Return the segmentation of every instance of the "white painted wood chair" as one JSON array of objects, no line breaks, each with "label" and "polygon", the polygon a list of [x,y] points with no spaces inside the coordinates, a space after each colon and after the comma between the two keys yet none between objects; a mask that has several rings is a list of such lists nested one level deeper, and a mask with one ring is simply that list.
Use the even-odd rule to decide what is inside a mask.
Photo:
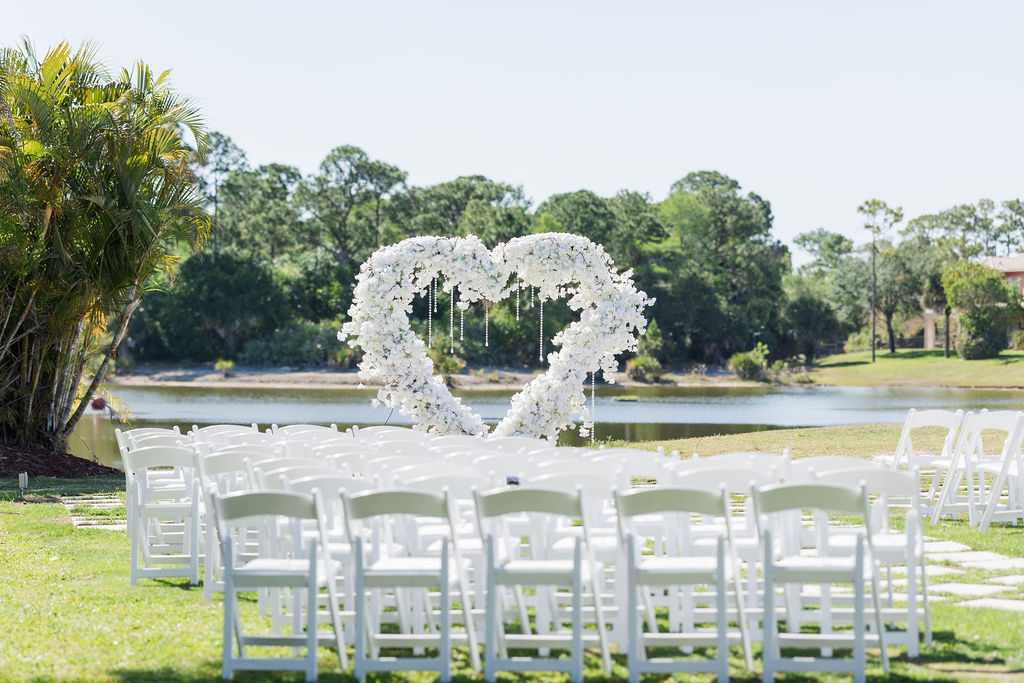
[{"label": "white painted wood chair", "polygon": [[[886,633],[886,643],[906,646],[908,657],[917,657],[919,653],[919,641],[923,632],[925,643],[930,646],[932,641],[922,516],[920,476],[916,470],[900,471],[860,468],[849,470],[833,470],[821,473],[818,478],[823,483],[838,485],[856,484],[865,488],[871,500],[870,524],[875,558],[885,566],[888,592],[886,605],[882,610],[884,621],[891,627],[895,621],[905,622],[905,629],[896,631],[889,627]],[[855,550],[857,535],[853,531],[837,529],[827,539],[830,555],[851,555]],[[905,569],[905,607],[897,606],[893,589],[893,565],[902,565]],[[893,511],[897,506],[906,509],[902,530],[893,524]]]},{"label": "white painted wood chair", "polygon": [[[318,673],[317,651],[322,639],[318,630],[320,593],[325,588],[328,620],[332,627],[334,637],[326,640],[336,648],[342,670],[347,668],[347,651],[334,578],[335,572],[324,549],[326,544],[325,525],[320,505],[315,496],[297,493],[256,491],[214,496],[224,568],[224,612],[222,654],[222,674],[225,679],[232,679],[236,670],[296,670],[304,672],[306,681],[315,681]],[[291,604],[291,632],[251,633],[244,631],[239,605],[238,593],[263,590],[290,591]],[[248,656],[247,649],[254,646],[306,649],[301,657],[270,657]],[[254,532],[262,534],[259,556],[253,558],[243,550]],[[303,523],[313,523],[317,529],[319,538],[307,540],[302,532]]]},{"label": "white painted wood chair", "polygon": [[[740,567],[733,544],[729,496],[724,486],[716,491],[670,487],[631,490],[615,494],[626,561],[626,602],[629,681],[637,683],[642,673],[716,673],[719,681],[729,680],[729,650],[731,644],[740,644],[748,671],[753,669],[751,649],[740,579]],[[696,515],[713,517],[720,532],[715,534],[715,549],[712,555],[695,551],[690,532]],[[659,630],[653,595],[664,596],[689,613],[685,625],[668,616],[668,631]],[[715,656],[706,660],[664,656],[649,658],[648,647],[676,648],[680,654],[692,652],[693,647],[715,648]],[[651,538],[639,537],[633,524],[635,518],[661,517],[660,533]],[[694,588],[708,588],[708,592],[694,592]],[[730,592],[732,605],[727,605]],[[730,630],[730,622],[737,624]]]},{"label": "white painted wood chair", "polygon": [[146,447],[127,451],[123,454],[126,479],[127,518],[131,549],[130,581],[133,586],[143,577],[187,577],[193,585],[198,584],[200,550],[200,496],[199,481],[196,471],[196,455],[192,447],[167,445]]},{"label": "white painted wood chair", "polygon": [[[559,671],[568,673],[574,683],[582,682],[584,644],[598,645],[606,675],[611,672],[607,625],[596,581],[596,562],[591,549],[590,531],[581,489],[573,493],[523,486],[476,493],[476,507],[484,537],[487,574],[484,678],[489,683],[494,681],[498,671]],[[571,559],[556,559],[551,549],[553,519],[579,520],[582,534],[575,538]],[[531,628],[523,587],[535,587],[535,625]],[[586,612],[597,631],[584,631],[584,600],[589,600],[592,607]],[[511,657],[508,652],[514,649],[538,650],[538,657]],[[525,529],[521,529],[518,521],[524,514],[539,517]],[[545,656],[550,649],[569,650],[568,659]],[[519,620],[520,634],[507,633],[506,624],[510,620]],[[506,588],[515,592],[517,605],[507,604]],[[506,522],[510,516],[517,521],[512,532]]]},{"label": "white painted wood chair", "polygon": [[[764,562],[763,637],[763,681],[772,681],[779,671],[829,671],[852,674],[855,682],[862,683],[866,676],[866,650],[869,643],[880,648],[883,668],[888,674],[889,664],[879,594],[878,570],[873,552],[867,493],[864,487],[847,487],[816,483],[793,483],[754,488],[753,498],[763,541]],[[854,527],[844,526],[843,533],[854,533],[856,538],[851,555],[831,555],[827,539],[836,530],[829,524],[828,513],[853,516],[861,521]],[[853,586],[852,630],[835,631],[831,590],[836,584]],[[788,630],[778,630],[776,587],[792,588],[797,600],[786,600]],[[821,588],[818,609],[806,610],[799,597],[805,584],[819,584]],[[805,547],[801,518],[802,512],[809,512],[815,526],[814,547]],[[783,656],[783,647],[820,649],[821,657]],[[852,658],[833,657],[833,649],[850,649]],[[802,632],[803,623],[817,623],[820,632]],[[871,616],[875,629],[869,635],[866,622]],[[870,591],[871,609],[865,594]]]},{"label": "white painted wood chair", "polygon": [[1024,413],[1019,413],[1016,425],[1008,434],[1003,444],[999,461],[979,462],[977,469],[979,487],[982,496],[983,510],[978,521],[980,531],[987,531],[993,521],[1009,521],[1015,525],[1024,518],[1024,455],[1022,455],[1022,440],[1024,440]]},{"label": "white painted wood chair", "polygon": [[[479,656],[467,580],[468,569],[463,561],[450,496],[445,493],[404,490],[379,490],[350,495],[342,493],[349,539],[354,548],[355,570],[356,617],[354,631],[354,676],[362,682],[370,671],[427,670],[438,671],[442,683],[450,679],[453,635],[452,622],[452,591],[457,592],[472,666],[479,671]],[[430,555],[418,534],[419,520],[425,517],[435,518],[449,528],[448,540],[441,544],[439,555]],[[380,650],[384,648],[420,649],[429,647],[438,648],[438,657],[413,656],[381,657]],[[382,630],[383,605],[390,594],[401,633],[387,633]],[[439,593],[437,614],[428,595],[430,589]]]}]

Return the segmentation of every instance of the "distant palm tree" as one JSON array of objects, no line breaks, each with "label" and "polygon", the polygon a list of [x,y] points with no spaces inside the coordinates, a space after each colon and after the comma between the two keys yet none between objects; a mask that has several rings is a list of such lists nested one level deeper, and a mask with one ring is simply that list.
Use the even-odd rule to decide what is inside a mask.
[{"label": "distant palm tree", "polygon": [[0,49],[0,442],[62,450],[119,347],[131,316],[158,272],[173,268],[179,243],[197,250],[209,232],[209,220],[191,168],[205,150],[205,129],[197,108],[169,87],[167,71],[157,76],[142,62],[112,77],[102,66],[88,43],[75,51],[63,42],[40,59],[27,40],[20,49]]}]

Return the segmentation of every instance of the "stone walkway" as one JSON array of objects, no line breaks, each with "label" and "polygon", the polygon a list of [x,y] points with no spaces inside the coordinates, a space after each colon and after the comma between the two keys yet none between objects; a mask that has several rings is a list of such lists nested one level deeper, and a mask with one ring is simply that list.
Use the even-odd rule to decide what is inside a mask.
[{"label": "stone walkway", "polygon": [[96,511],[124,508],[124,503],[118,496],[110,494],[95,494],[80,496],[63,496],[61,500],[71,516],[72,521],[76,528],[99,529],[117,531],[126,531],[126,521],[123,513],[116,516],[94,516],[79,514],[83,508]]},{"label": "stone walkway", "polygon": [[[1024,599],[1020,599],[1020,587],[1024,582],[1024,575],[1012,573],[984,578],[978,582],[969,582],[955,579],[971,570],[979,570],[997,572],[1011,572],[1024,569],[1024,558],[1011,558],[994,552],[973,550],[969,546],[951,541],[930,541],[925,543],[928,576],[942,576],[942,583],[929,582],[929,596],[931,600],[961,599],[953,605],[964,607],[1001,609],[1012,611],[1024,611]],[[1001,593],[1003,597],[990,597]]]}]

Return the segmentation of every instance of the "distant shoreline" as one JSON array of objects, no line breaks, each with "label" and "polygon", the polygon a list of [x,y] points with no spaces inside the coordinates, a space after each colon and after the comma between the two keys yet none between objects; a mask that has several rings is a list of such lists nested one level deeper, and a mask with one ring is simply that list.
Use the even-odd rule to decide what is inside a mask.
[{"label": "distant shoreline", "polygon": [[[250,387],[312,389],[373,389],[381,386],[361,381],[356,370],[237,367],[226,377],[213,368],[213,363],[187,366],[154,363],[139,365],[129,371],[106,377],[105,384],[112,387],[178,387],[245,388]],[[456,391],[474,391],[517,390],[537,375],[537,371],[524,369],[486,367],[454,375]],[[629,388],[665,386],[695,387],[704,386],[763,386],[763,383],[738,380],[732,373],[720,371],[706,375],[674,373],[668,372],[661,384],[640,383],[629,379],[624,372],[615,373],[615,386]]]}]

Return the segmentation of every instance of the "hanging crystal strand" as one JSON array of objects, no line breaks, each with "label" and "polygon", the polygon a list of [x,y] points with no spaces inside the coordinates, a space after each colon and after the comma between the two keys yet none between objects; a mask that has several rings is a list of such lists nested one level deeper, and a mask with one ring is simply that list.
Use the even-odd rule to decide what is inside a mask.
[{"label": "hanging crystal strand", "polygon": [[460,342],[464,340],[464,321],[465,309],[460,307]]},{"label": "hanging crystal strand", "polygon": [[483,303],[485,311],[485,347],[489,347],[489,302],[485,299]]},{"label": "hanging crystal strand", "polygon": [[544,360],[544,336],[543,329],[544,321],[543,314],[544,304],[543,299],[541,299],[539,309],[539,359],[542,363]]},{"label": "hanging crystal strand", "polygon": [[455,300],[455,288],[453,284],[450,297],[450,323],[449,327],[450,331],[450,353],[454,354],[454,322]]},{"label": "hanging crystal strand", "polygon": [[596,425],[595,412],[596,408],[595,389],[595,378],[596,372],[591,372],[591,397],[590,426],[590,443],[593,447],[595,440],[595,431]]},{"label": "hanging crystal strand", "polygon": [[428,336],[427,343],[428,349],[432,347],[432,334],[433,290],[433,284],[434,280],[432,279],[431,285],[428,289]]},{"label": "hanging crystal strand", "polygon": [[433,299],[433,312],[437,313],[437,282],[436,277],[433,281],[434,294]]},{"label": "hanging crystal strand", "polygon": [[519,321],[520,319],[520,291],[522,287],[522,280],[520,277],[517,282],[516,293],[516,320]]}]

